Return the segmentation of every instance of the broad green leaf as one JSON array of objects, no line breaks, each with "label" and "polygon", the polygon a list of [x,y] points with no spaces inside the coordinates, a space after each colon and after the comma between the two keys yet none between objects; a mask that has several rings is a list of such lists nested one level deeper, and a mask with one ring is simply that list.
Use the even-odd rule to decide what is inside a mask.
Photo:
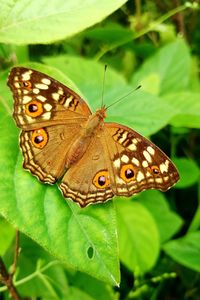
[{"label": "broad green leaf", "polygon": [[155,222],[153,218],[146,208],[141,204],[136,202],[125,199],[117,199],[115,202],[117,213],[118,227],[119,237],[120,259],[127,267],[133,271],[139,269],[141,273],[145,272],[151,269],[155,263],[158,257],[159,249],[159,234]]},{"label": "broad green leaf", "polygon": [[184,158],[178,158],[174,159],[174,163],[175,163],[180,173],[180,181],[176,184],[176,188],[186,188],[198,182],[199,180],[200,174],[200,170],[195,161],[182,157]]},{"label": "broad green leaf", "polygon": [[177,115],[174,116],[170,122],[171,125],[179,127],[200,128],[200,93],[188,92],[183,92],[179,93],[172,93],[164,97],[163,100],[174,109],[177,111]]},{"label": "broad green leaf", "polygon": [[[132,82],[133,86],[140,84],[143,86],[143,89],[153,94],[164,94],[183,90],[187,88],[189,83],[191,62],[190,57],[189,50],[185,42],[181,39],[177,39],[176,41],[169,44],[160,49],[154,56],[146,60],[141,68],[133,75]],[[155,89],[154,82],[156,82],[156,91]]]},{"label": "broad green leaf", "polygon": [[181,217],[171,210],[169,206],[163,193],[160,192],[155,190],[150,190],[140,194],[137,198],[137,200],[145,206],[149,211],[152,215],[156,222],[157,226],[160,236],[161,243],[162,243],[170,239],[180,228],[183,222],[181,218]]},{"label": "broad green leaf", "polygon": [[[142,90],[136,91],[125,97],[122,102],[115,105],[110,108],[107,113],[108,119],[106,120],[121,123],[132,128],[142,134],[149,135],[156,132],[167,124],[174,115],[176,115],[176,110],[171,108],[168,104],[164,103],[162,99],[158,97],[145,92]],[[73,56],[59,56],[61,57],[43,58],[44,62],[60,70],[74,81],[88,101],[93,111],[100,107],[101,103],[102,87],[103,79],[104,65],[87,59]],[[104,98],[104,102],[107,106],[127,94],[134,90],[132,87],[126,83],[125,79],[118,73],[109,67],[106,74]]]},{"label": "broad green leaf", "polygon": [[[22,156],[19,149],[18,142],[18,137],[19,133],[10,114],[11,112],[11,96],[7,91],[7,97],[1,96],[0,117],[1,138],[0,151],[0,213],[11,223],[21,231],[29,236],[53,255],[70,266],[76,269],[87,273],[99,279],[115,285],[119,283],[119,269],[115,213],[113,207],[112,201],[101,205],[91,206],[85,209],[79,208],[77,204],[64,200],[56,186],[49,186],[39,183],[37,179],[27,172],[22,169]],[[6,90],[4,81],[0,80],[0,84],[3,90]]]},{"label": "broad green leaf", "polygon": [[0,216],[0,256],[3,256],[8,249],[12,242],[15,235],[15,231],[13,227],[2,218]]},{"label": "broad green leaf", "polygon": [[165,244],[163,248],[166,253],[167,254],[174,260],[180,264],[181,264],[195,271],[200,272],[200,231],[195,231],[197,232],[192,232],[179,239],[171,241]]},{"label": "broad green leaf", "polygon": [[0,1],[0,42],[4,43],[21,44],[49,43],[69,37],[101,21],[123,5],[128,0],[118,0],[110,1],[104,0],[100,1],[94,0],[87,0],[83,1],[79,0],[57,0],[56,2],[53,0],[34,1],[22,0],[14,1],[12,0]]}]

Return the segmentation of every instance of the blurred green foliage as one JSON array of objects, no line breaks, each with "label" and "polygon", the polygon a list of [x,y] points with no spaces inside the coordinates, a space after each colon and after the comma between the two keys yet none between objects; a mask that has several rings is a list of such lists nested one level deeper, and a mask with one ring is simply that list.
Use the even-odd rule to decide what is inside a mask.
[{"label": "blurred green foliage", "polygon": [[[199,58],[200,53],[199,8],[198,1],[188,2],[180,1],[123,0],[49,1],[7,0],[0,2],[0,127],[1,131],[0,156],[0,254],[9,270],[13,262],[16,227],[20,232],[20,252],[14,282],[22,298],[37,299],[83,299],[87,300],[98,299],[142,300],[177,299],[200,300],[200,168],[200,103]],[[165,194],[155,191],[146,191],[129,199],[115,199],[104,204],[98,204],[82,209],[70,201],[64,201],[56,186],[44,186],[22,168],[22,157],[18,144],[19,131],[12,118],[13,99],[6,83],[9,70],[13,65],[22,65],[39,70],[57,79],[75,90],[85,98],[93,111],[100,106],[103,80],[104,64],[108,65],[105,84],[104,101],[108,105],[141,84],[142,88],[128,96],[120,103],[108,111],[108,119],[129,126],[148,137],[169,155],[178,167],[181,178],[177,185]],[[8,299],[8,292],[3,283],[0,287],[0,300]]]}]

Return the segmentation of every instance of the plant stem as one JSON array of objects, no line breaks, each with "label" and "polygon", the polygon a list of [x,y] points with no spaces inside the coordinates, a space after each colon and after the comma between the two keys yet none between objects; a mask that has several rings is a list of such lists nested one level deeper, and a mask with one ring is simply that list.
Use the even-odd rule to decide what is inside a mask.
[{"label": "plant stem", "polygon": [[18,293],[14,285],[13,284],[12,277],[8,272],[2,259],[2,257],[0,257],[0,281],[4,284],[5,284],[11,296],[12,296],[13,300],[21,300],[21,298]]}]

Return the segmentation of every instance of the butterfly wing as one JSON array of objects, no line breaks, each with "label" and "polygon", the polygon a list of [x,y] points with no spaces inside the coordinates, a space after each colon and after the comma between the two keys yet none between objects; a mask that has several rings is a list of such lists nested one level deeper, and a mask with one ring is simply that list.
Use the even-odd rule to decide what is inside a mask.
[{"label": "butterfly wing", "polygon": [[71,166],[62,179],[60,187],[65,198],[70,198],[75,201],[79,203],[79,205],[83,207],[91,203],[103,202],[113,197],[114,195],[111,188],[109,178],[108,172],[108,168],[107,153],[104,153],[104,148],[100,138],[101,132],[92,138],[86,152],[81,159]]},{"label": "butterfly wing", "polygon": [[166,191],[174,185],[179,179],[178,171],[170,159],[156,146],[150,141],[128,127],[113,123],[105,123],[105,129],[104,134],[105,144],[108,145],[109,156],[112,163],[109,169],[110,177],[110,182],[114,195],[130,196],[146,189],[157,189],[162,191]]},{"label": "butterfly wing", "polygon": [[20,137],[20,144],[23,154],[24,158],[23,167],[27,169],[41,181],[46,183],[53,184],[62,176],[66,169],[66,160],[67,154],[69,150],[77,135],[79,134],[80,126],[72,127],[64,125],[57,125],[53,126],[45,127],[39,129],[27,131],[22,131]]},{"label": "butterfly wing", "polygon": [[50,126],[60,124],[71,123],[76,124],[78,120],[80,122],[86,120],[91,113],[90,109],[83,99],[73,91],[58,81],[38,71],[21,67],[16,67],[11,70],[8,79],[8,85],[13,93],[14,101],[14,110],[13,115],[18,127],[22,128],[24,130],[30,130],[46,126]]},{"label": "butterfly wing", "polygon": [[13,92],[14,102],[14,111],[13,116],[18,126],[23,130],[20,136],[20,144],[24,158],[24,162],[23,166],[45,183],[54,183],[63,173],[65,169],[65,162],[67,153],[76,136],[77,136],[82,126],[87,120],[91,112],[89,108],[82,98],[70,89],[54,79],[40,72],[34,70],[21,67],[16,67],[11,70],[8,79],[8,85]]}]

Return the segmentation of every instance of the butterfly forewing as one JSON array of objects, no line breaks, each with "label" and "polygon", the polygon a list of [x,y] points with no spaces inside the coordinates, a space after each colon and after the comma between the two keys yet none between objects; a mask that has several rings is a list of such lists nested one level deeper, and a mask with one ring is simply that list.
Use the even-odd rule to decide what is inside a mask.
[{"label": "butterfly forewing", "polygon": [[146,189],[158,189],[162,191],[166,191],[176,183],[179,179],[179,175],[177,169],[167,155],[162,152],[159,148],[150,141],[128,127],[113,123],[106,123],[106,129],[107,133],[105,137],[111,146],[111,139],[114,143],[112,152],[110,154],[110,158],[113,162],[115,177],[116,194],[119,195],[129,196]]},{"label": "butterfly forewing", "polygon": [[13,116],[18,126],[23,129],[28,130],[51,125],[64,124],[69,121],[74,124],[78,118],[79,119],[85,121],[91,112],[88,106],[80,96],[70,89],[56,80],[38,71],[26,68],[16,67],[11,70],[8,80],[8,84],[12,91],[14,99],[15,99]]}]

